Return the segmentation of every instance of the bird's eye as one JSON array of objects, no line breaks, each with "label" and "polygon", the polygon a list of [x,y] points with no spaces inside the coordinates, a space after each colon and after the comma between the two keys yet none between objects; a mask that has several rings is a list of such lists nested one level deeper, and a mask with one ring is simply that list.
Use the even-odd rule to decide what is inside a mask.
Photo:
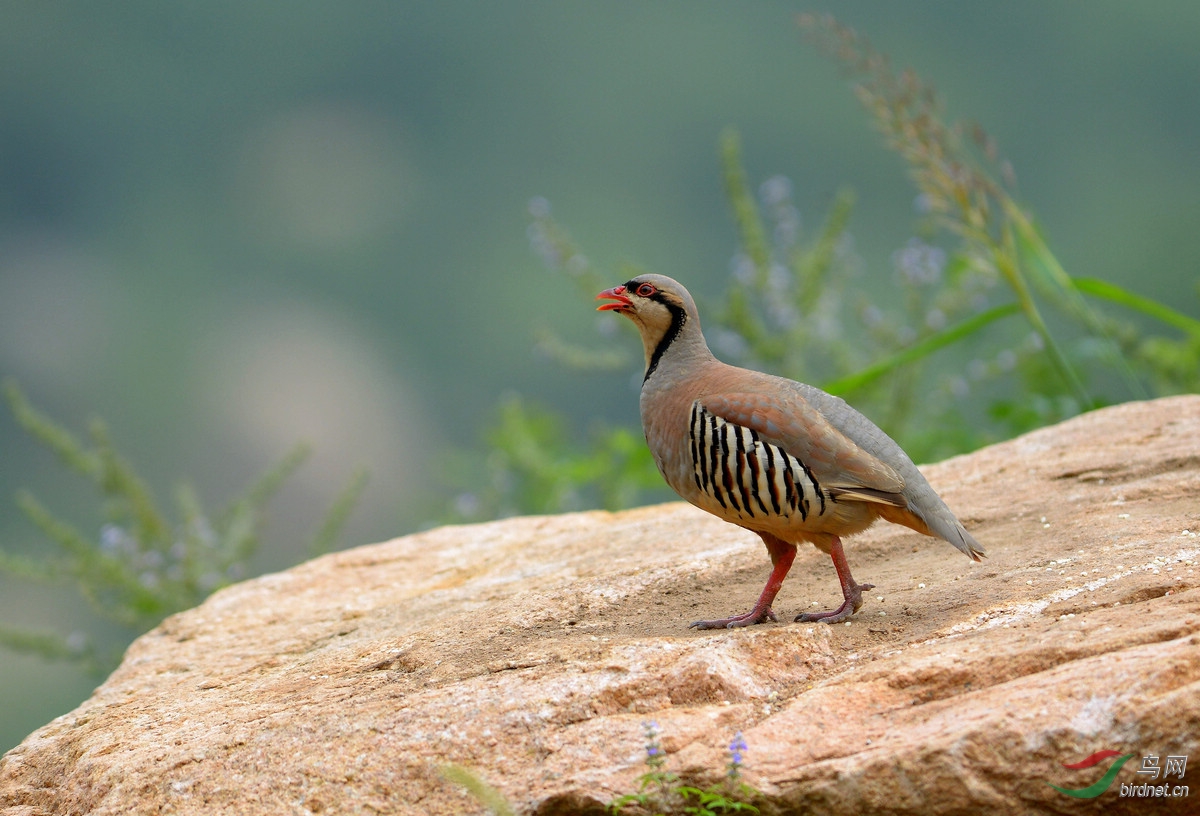
[{"label": "bird's eye", "polygon": [[642,297],[651,297],[657,290],[651,283],[643,283],[638,286],[636,293]]}]

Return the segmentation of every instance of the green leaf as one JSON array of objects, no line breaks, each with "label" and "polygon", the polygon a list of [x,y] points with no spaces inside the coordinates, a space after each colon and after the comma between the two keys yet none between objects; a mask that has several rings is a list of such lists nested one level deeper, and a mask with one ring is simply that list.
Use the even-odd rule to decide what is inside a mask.
[{"label": "green leaf", "polygon": [[461,786],[482,805],[492,811],[497,816],[516,816],[516,810],[500,792],[486,783],[481,777],[461,766],[453,764],[441,766],[440,772],[444,778],[453,783]]},{"label": "green leaf", "polygon": [[1183,314],[1157,301],[1131,292],[1113,283],[1093,278],[1074,278],[1072,282],[1075,289],[1082,293],[1118,304],[1147,315],[1161,322],[1186,332],[1193,338],[1200,338],[1200,321]]},{"label": "green leaf", "polygon": [[822,388],[830,394],[842,395],[863,387],[875,381],[894,370],[928,356],[938,350],[968,337],[991,323],[1020,311],[1018,304],[1010,303],[987,310],[955,325],[935,333],[915,344],[883,359],[860,371],[824,384]]}]

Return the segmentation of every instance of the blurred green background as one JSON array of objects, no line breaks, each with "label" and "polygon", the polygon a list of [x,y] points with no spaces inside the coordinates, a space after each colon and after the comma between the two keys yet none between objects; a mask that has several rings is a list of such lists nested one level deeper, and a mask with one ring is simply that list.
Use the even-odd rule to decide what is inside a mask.
[{"label": "blurred green background", "polygon": [[[594,345],[601,320],[567,283],[545,272],[526,241],[529,199],[543,195],[597,264],[612,268],[625,259],[682,279],[701,300],[724,290],[736,237],[721,184],[716,142],[725,125],[738,127],[752,184],[778,173],[791,177],[805,224],[815,226],[843,184],[859,195],[851,229],[870,280],[888,280],[891,254],[912,233],[914,192],[899,158],[883,149],[837,67],[802,41],[792,19],[797,11],[833,11],[901,65],[912,65],[949,99],[950,115],[980,120],[1016,167],[1020,198],[1034,208],[1058,257],[1073,274],[1104,278],[1195,315],[1195,258],[1200,256],[1200,7],[1189,0],[1129,3],[781,2],[128,2],[9,3],[0,6],[0,376],[12,376],[46,412],[76,429],[98,414],[160,497],[186,476],[209,503],[223,504],[300,439],[316,452],[274,502],[257,572],[301,561],[323,509],[361,464],[372,480],[342,539],[348,545],[384,540],[441,520],[452,497],[443,465],[450,450],[471,450],[505,392],[519,391],[572,416],[580,433],[595,419],[636,423],[635,376],[571,373],[532,351],[539,326]],[[5,409],[0,412],[0,547],[35,555],[50,546],[10,501],[27,486],[63,515],[99,523],[92,494],[20,430]],[[0,751],[86,697],[97,680],[74,667],[0,651]],[[77,596],[0,578],[0,619],[14,625],[70,631],[90,614]],[[630,331],[611,340],[637,353]]]}]

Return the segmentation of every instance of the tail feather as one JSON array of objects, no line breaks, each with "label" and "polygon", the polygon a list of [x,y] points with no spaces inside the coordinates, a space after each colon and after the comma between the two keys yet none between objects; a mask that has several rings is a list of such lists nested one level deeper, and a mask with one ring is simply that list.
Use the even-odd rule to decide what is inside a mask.
[{"label": "tail feather", "polygon": [[931,514],[931,518],[925,519],[933,534],[947,541],[976,562],[987,556],[985,550],[979,543],[951,513],[947,510],[945,514]]},{"label": "tail feather", "polygon": [[[908,506],[903,508],[884,506],[878,511],[880,516],[886,520],[906,526],[923,534],[943,539],[961,551],[974,561],[980,561],[986,554],[984,548],[965,528],[929,487],[928,494],[921,503],[910,500]],[[935,502],[935,507],[928,507]]]}]

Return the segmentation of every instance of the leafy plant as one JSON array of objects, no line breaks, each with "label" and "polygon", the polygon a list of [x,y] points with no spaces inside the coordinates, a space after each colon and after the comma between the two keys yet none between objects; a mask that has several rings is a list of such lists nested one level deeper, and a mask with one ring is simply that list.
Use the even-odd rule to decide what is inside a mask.
[{"label": "leafy plant", "polygon": [[[617,796],[608,805],[608,810],[614,814],[669,816],[673,814],[693,814],[697,816],[717,816],[734,812],[758,813],[760,809],[750,802],[762,797],[761,793],[743,781],[741,775],[747,745],[740,731],[735,735],[728,748],[730,757],[723,781],[704,789],[682,783],[679,776],[666,769],[666,753],[661,743],[659,726],[654,722],[647,722],[643,724],[646,772],[637,778],[638,792]],[[509,816],[516,812],[511,803],[498,791],[477,774],[459,765],[450,764],[441,767],[440,772],[445,779],[462,787],[479,802],[498,816]]]},{"label": "leafy plant", "polygon": [[[308,446],[297,445],[222,511],[212,515],[204,510],[194,488],[184,483],[174,493],[177,517],[173,522],[159,509],[148,485],[115,449],[104,422],[92,420],[86,442],[33,407],[14,381],[4,383],[4,393],[19,425],[53,452],[64,466],[91,482],[102,501],[104,522],[93,536],[51,512],[29,491],[20,491],[16,502],[25,514],[58,548],[55,556],[36,558],[0,549],[0,573],[44,583],[73,585],[100,618],[124,628],[133,636],[154,626],[167,615],[195,606],[214,590],[245,577],[248,562],[260,543],[265,506],[309,455]],[[120,649],[104,652],[80,632],[67,636],[0,626],[0,645],[16,651],[79,662],[91,670],[104,671],[114,664]],[[314,553],[332,547],[367,480],[361,469],[336,499],[312,544]]]},{"label": "leafy plant", "polygon": [[644,810],[657,811],[672,795],[679,784],[679,776],[665,769],[665,752],[661,744],[659,726],[655,721],[643,722],[645,761],[647,771],[637,778],[638,792],[615,797],[609,804],[609,810],[614,813],[619,813],[627,807],[635,805]]},{"label": "leafy plant", "polygon": [[[850,229],[854,195],[843,189],[816,230],[806,235],[786,176],[768,178],[754,192],[744,168],[738,134],[728,129],[720,139],[721,172],[739,240],[727,289],[717,302],[703,305],[707,337],[718,355],[731,362],[819,385],[829,392],[847,397],[891,434],[920,462],[959,453],[1108,403],[1200,388],[1200,321],[1107,281],[1070,276],[1049,247],[1031,210],[1017,200],[1013,168],[978,124],[947,120],[939,94],[911,70],[899,72],[860,35],[827,16],[804,15],[798,21],[812,42],[842,64],[854,79],[856,93],[890,148],[904,159],[918,191],[916,234],[892,254],[893,288],[867,287]],[[637,433],[603,428],[584,449],[570,447],[561,418],[513,399],[502,406],[488,438],[492,497],[471,505],[478,513],[551,512],[601,503],[610,508],[647,499],[658,480],[649,459],[630,449],[618,468],[600,466]],[[609,274],[596,269],[540,197],[530,204],[529,242],[549,269],[575,283],[585,297],[643,271],[628,264]],[[621,351],[584,349],[543,330],[537,341],[542,352],[569,367],[605,370],[636,367],[633,358]]]},{"label": "leafy plant", "polygon": [[747,800],[760,797],[761,793],[741,780],[743,759],[747,746],[741,732],[737,733],[729,745],[730,759],[723,782],[703,789],[681,783],[679,777],[665,768],[665,752],[661,744],[659,726],[654,722],[643,723],[647,771],[638,778],[638,792],[617,797],[608,804],[611,813],[653,814],[665,816],[672,813],[684,813],[705,816],[737,812],[758,813],[759,809]]},{"label": "leafy plant", "polygon": [[[964,121],[944,122],[944,104],[934,89],[911,70],[893,72],[887,57],[874,50],[865,38],[830,16],[802,15],[798,21],[813,42],[840,62],[856,80],[855,91],[890,147],[905,159],[932,224],[959,239],[958,258],[970,268],[1006,283],[1021,313],[1043,341],[1045,356],[1084,409],[1113,400],[1090,391],[1082,366],[1100,364],[1117,377],[1127,396],[1142,397],[1147,391],[1133,363],[1148,361],[1125,354],[1138,332],[1094,309],[1085,296],[1120,304],[1186,333],[1182,346],[1190,348],[1200,336],[1200,323],[1164,305],[1123,290],[1114,283],[1070,276],[1048,246],[1032,212],[1016,200],[1013,166],[999,156],[997,145],[978,123]],[[1075,354],[1069,355],[1044,316],[1039,299],[1072,324],[1081,337],[1074,342]]]},{"label": "leafy plant", "polygon": [[477,456],[462,456],[455,467],[460,471],[459,482],[471,485],[472,490],[458,494],[455,503],[455,516],[466,519],[506,517],[520,513],[551,513],[597,506],[609,509],[625,508],[648,496],[667,495],[640,433],[626,428],[597,427],[587,447],[572,444],[566,431],[566,424],[560,416],[512,395],[500,404],[495,422],[485,435],[488,449],[482,470]]}]

